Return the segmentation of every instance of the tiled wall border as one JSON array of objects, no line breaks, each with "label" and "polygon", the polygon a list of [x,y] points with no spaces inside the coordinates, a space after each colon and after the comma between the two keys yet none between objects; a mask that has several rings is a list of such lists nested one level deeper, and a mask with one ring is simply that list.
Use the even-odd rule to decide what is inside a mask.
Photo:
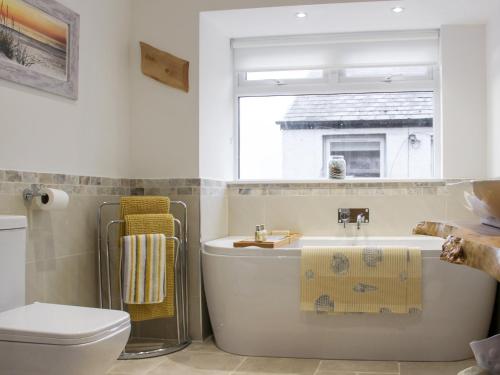
[{"label": "tiled wall border", "polygon": [[382,196],[393,195],[444,195],[448,193],[448,184],[460,182],[461,180],[400,181],[330,181],[300,182],[227,182],[215,180],[194,178],[188,179],[134,179],[43,173],[8,170],[0,170],[0,194],[15,194],[20,193],[28,186],[35,184],[62,189],[70,194],[93,195],[169,195],[218,196],[222,195],[239,196],[260,196],[265,195],[298,196],[333,196],[356,195]]},{"label": "tiled wall border", "polygon": [[70,194],[76,194],[97,196],[104,195],[156,195],[160,194],[169,195],[225,195],[227,183],[221,181],[202,179],[134,179],[102,177],[44,173],[9,170],[0,170],[0,194],[19,194],[26,188],[34,184],[63,190]]},{"label": "tiled wall border", "polygon": [[449,193],[448,185],[462,182],[462,180],[444,180],[422,181],[361,181],[331,181],[276,183],[272,182],[237,182],[228,184],[228,194],[231,196],[351,196],[355,195],[372,196],[417,195],[445,195]]},{"label": "tiled wall border", "polygon": [[157,195],[161,194],[168,195],[194,195],[215,196],[224,195],[226,194],[227,186],[226,182],[214,180],[202,179],[133,179],[131,182],[131,194],[136,195]]},{"label": "tiled wall border", "polygon": [[69,194],[74,194],[95,196],[104,195],[126,195],[130,194],[129,180],[125,179],[119,179],[88,176],[83,176],[60,174],[41,173],[9,170],[0,170],[0,194],[21,194],[24,189],[34,184],[63,190]]}]

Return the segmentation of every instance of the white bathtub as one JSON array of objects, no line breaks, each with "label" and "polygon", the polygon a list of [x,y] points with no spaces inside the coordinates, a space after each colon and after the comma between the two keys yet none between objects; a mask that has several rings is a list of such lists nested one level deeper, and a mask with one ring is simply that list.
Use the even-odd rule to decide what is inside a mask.
[{"label": "white bathtub", "polygon": [[[469,342],[487,337],[495,297],[496,281],[482,272],[467,267],[449,264],[438,259],[443,239],[431,237],[414,236],[408,237],[337,238],[323,237],[305,237],[291,247],[273,250],[254,248],[233,249],[232,243],[242,237],[225,238],[208,242],[203,245],[202,256],[204,281],[210,316],[217,344],[223,351],[244,355],[334,359],[421,361],[451,361],[472,358]],[[403,315],[381,314],[349,314],[332,316],[299,311],[300,283],[300,247],[305,246],[325,246],[366,245],[378,245],[419,246],[423,251],[423,310],[421,314]]]}]

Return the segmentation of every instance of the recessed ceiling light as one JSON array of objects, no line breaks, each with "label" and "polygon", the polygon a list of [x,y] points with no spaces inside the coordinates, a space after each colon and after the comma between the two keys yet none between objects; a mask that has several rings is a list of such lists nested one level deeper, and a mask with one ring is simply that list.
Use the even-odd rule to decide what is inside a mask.
[{"label": "recessed ceiling light", "polygon": [[402,13],[404,10],[404,8],[400,6],[399,6],[392,8],[392,11],[395,13]]},{"label": "recessed ceiling light", "polygon": [[297,12],[295,15],[296,18],[298,19],[302,19],[307,17],[307,13],[303,12]]}]

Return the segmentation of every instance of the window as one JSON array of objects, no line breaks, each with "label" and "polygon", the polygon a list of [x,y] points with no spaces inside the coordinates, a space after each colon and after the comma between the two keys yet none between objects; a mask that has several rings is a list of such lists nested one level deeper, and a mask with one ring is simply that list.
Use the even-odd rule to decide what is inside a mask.
[{"label": "window", "polygon": [[239,170],[241,179],[321,179],[327,176],[326,167],[331,156],[343,155],[346,160],[348,178],[433,178],[435,173],[434,156],[434,93],[426,90],[405,92],[308,95],[284,95],[239,97]]},{"label": "window", "polygon": [[367,177],[376,178],[384,176],[385,166],[385,150],[386,134],[370,134],[357,136],[347,136],[343,135],[335,136],[324,136],[325,144],[324,149],[327,150],[323,164],[326,168],[331,157],[336,155],[343,156],[346,161],[347,169],[350,177]]},{"label": "window", "polygon": [[240,179],[274,179],[297,180],[322,179],[327,177],[327,166],[331,156],[342,155],[346,161],[348,178],[381,178],[404,179],[432,178],[440,176],[439,81],[438,54],[439,38],[435,31],[412,32],[344,34],[325,36],[304,36],[232,40],[236,83],[238,175]]}]

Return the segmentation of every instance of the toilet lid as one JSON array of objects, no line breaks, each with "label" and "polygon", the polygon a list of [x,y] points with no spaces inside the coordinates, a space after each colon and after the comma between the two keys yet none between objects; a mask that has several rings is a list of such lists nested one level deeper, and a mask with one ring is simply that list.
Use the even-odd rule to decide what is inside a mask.
[{"label": "toilet lid", "polygon": [[22,342],[58,345],[73,345],[89,343],[109,336],[130,326],[130,319],[128,313],[120,311],[40,303],[39,303],[29,305],[0,313],[0,341]]}]

